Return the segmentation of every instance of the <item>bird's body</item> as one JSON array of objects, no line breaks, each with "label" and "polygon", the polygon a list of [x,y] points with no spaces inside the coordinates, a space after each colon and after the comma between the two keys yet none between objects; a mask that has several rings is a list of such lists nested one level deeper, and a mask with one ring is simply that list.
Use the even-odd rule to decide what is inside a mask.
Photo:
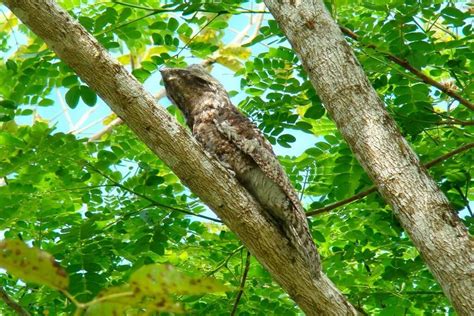
[{"label": "bird's body", "polygon": [[281,229],[292,246],[301,253],[315,274],[320,272],[319,255],[313,242],[307,223],[303,208],[294,189],[274,153],[271,145],[253,123],[233,106],[223,86],[200,66],[193,65],[185,69],[163,69],[162,73],[168,97],[178,106],[185,116],[187,123],[196,139],[201,143],[206,150],[220,160],[222,164],[233,172],[238,180],[252,195],[267,212],[266,217]]}]

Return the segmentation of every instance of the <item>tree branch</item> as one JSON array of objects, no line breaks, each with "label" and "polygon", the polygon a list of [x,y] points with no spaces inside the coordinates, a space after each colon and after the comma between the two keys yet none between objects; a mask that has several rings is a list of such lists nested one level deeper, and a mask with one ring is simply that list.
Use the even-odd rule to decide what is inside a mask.
[{"label": "tree branch", "polygon": [[238,252],[244,248],[243,244],[235,249],[219,264],[218,264],[216,268],[206,274],[207,276],[211,276],[221,269],[221,268],[225,266],[227,267],[227,265],[231,258]]},{"label": "tree branch", "polygon": [[[264,13],[269,14],[270,12],[262,10],[251,10],[243,9],[240,11],[214,10],[197,8],[193,11],[196,12],[210,13],[231,14],[236,15],[253,13],[260,14]],[[131,4],[120,1],[113,0],[112,2],[121,5],[143,10],[150,11],[157,13],[177,12],[181,12],[183,10],[173,9],[169,9],[153,8],[132,4]]]},{"label": "tree branch", "polygon": [[453,118],[450,119],[441,121],[436,123],[438,125],[453,125],[468,126],[472,126],[474,125],[474,121],[466,121],[460,120]]},{"label": "tree branch", "polygon": [[[377,190],[376,186],[373,186],[368,189],[358,193],[348,198],[328,205],[321,208],[315,209],[308,212],[306,214],[308,217],[321,214],[332,210],[339,207],[350,203],[363,198],[374,192],[378,191]],[[474,142],[459,147],[454,150],[443,155],[425,164],[424,163],[424,167],[428,169],[439,163],[448,159],[457,154],[470,149],[474,147]]]},{"label": "tree branch", "polygon": [[[468,100],[464,98],[452,89],[435,80],[414,67],[407,61],[400,58],[392,54],[380,51],[375,45],[371,44],[367,44],[363,46],[365,46],[376,50],[383,54],[386,58],[394,62],[407,70],[416,76],[424,82],[436,88],[446,94],[455,99],[465,106],[474,111],[474,104]],[[341,31],[346,35],[355,40],[359,42],[359,36],[349,29],[343,26],[340,26]]]},{"label": "tree branch", "polygon": [[233,308],[230,314],[232,316],[234,316],[237,311],[237,308],[244,291],[246,281],[250,266],[250,260],[251,254],[247,250],[247,255],[245,265],[242,276],[241,283],[239,288],[239,292],[238,292],[234,303]]},{"label": "tree branch", "polygon": [[154,99],[134,77],[119,63],[111,57],[92,35],[87,31],[53,0],[34,1],[30,0],[4,0],[5,5],[34,32],[68,65],[76,72],[83,82],[87,83],[137,135],[181,180],[193,192],[215,212],[271,274],[274,280],[279,283],[307,315],[353,315],[357,313],[355,309],[322,271],[315,274],[311,272],[305,258],[289,245],[286,237],[276,225],[264,216],[265,212],[255,200],[219,162],[209,157],[188,131],[182,126],[163,108],[156,106]]},{"label": "tree branch", "polygon": [[474,294],[470,280],[472,276],[472,241],[465,226],[453,209],[446,196],[421,164],[418,157],[401,134],[397,125],[389,113],[364,72],[339,27],[332,18],[325,5],[323,0],[305,0],[293,1],[263,0],[266,4],[300,60],[311,83],[338,129],[359,162],[377,187],[383,198],[392,208],[393,213],[419,252],[430,271],[438,281],[445,294],[459,314],[469,314],[474,308]]},{"label": "tree branch", "polygon": [[30,316],[30,313],[25,309],[18,303],[12,299],[4,289],[3,287],[0,287],[0,299],[3,301],[20,316]]}]

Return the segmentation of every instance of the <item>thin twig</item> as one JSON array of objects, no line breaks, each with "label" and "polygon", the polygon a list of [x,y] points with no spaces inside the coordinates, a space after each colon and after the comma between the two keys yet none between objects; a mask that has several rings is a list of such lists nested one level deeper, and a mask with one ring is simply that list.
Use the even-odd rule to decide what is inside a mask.
[{"label": "thin twig", "polygon": [[[258,34],[263,18],[263,14],[261,13],[256,16],[252,15],[251,14],[249,23],[250,22],[242,31],[237,34],[234,38],[228,45],[228,46],[233,45],[242,45],[248,42],[251,42]],[[245,37],[247,37],[249,32],[254,25],[255,27],[253,34],[244,42]],[[264,9],[264,5],[262,2],[259,6],[259,10],[261,11]]]},{"label": "thin twig", "polygon": [[103,122],[103,118],[100,118],[90,123],[83,127],[78,129],[74,129],[70,131],[70,133],[75,135],[79,134],[92,127],[102,122]]},{"label": "thin twig", "polygon": [[86,164],[94,171],[120,188],[126,191],[151,203],[155,206],[189,215],[209,220],[218,223],[223,223],[218,219],[199,214],[194,213],[190,211],[184,209],[178,208],[163,204],[141,193],[135,191],[114,180],[114,179],[109,176],[93,166],[92,164],[88,163]]},{"label": "thin twig", "polygon": [[299,197],[300,201],[303,200],[304,195],[306,187],[307,183],[308,185],[308,180],[310,172],[310,171],[309,167],[306,171],[306,173],[303,182],[302,188],[300,192],[300,196]]},{"label": "thin twig", "polygon": [[232,311],[231,310],[230,316],[234,316],[237,310],[239,303],[244,291],[245,285],[247,278],[250,266],[250,259],[251,255],[249,251],[247,251],[247,255],[246,259],[245,266],[242,277],[240,287],[235,300]]},{"label": "thin twig", "polygon": [[80,129],[80,126],[86,122],[92,113],[94,113],[97,109],[97,107],[93,107],[93,108],[88,109],[79,119],[76,123],[68,133],[72,134],[76,134],[80,132],[77,131],[80,130],[82,131],[84,129]]},{"label": "thin twig", "polygon": [[[348,198],[328,205],[321,208],[315,209],[310,211],[306,213],[306,216],[312,216],[327,212],[339,207],[350,203],[360,199],[378,190],[376,186],[373,186],[368,189],[364,191],[358,193]],[[465,145],[461,146],[456,149],[441,156],[425,164],[424,163],[424,167],[428,169],[439,163],[448,159],[457,154],[470,149],[474,147],[474,142]]]},{"label": "thin twig", "polygon": [[[19,44],[19,43],[16,37],[14,27],[10,22],[10,17],[7,17],[3,10],[0,10],[0,11],[2,14],[11,30],[12,35],[18,50]],[[14,14],[10,12],[9,16],[10,15],[11,16]]]},{"label": "thin twig", "polygon": [[207,276],[211,276],[220,270],[222,267],[227,266],[228,263],[233,256],[238,252],[244,248],[243,244],[232,251],[223,261],[218,264],[216,268],[215,268],[211,271],[207,273]]},{"label": "thin twig", "polygon": [[116,30],[124,27],[134,23],[147,18],[154,15],[161,13],[159,12],[152,11],[152,12],[140,17],[133,20],[122,23],[109,28],[98,33],[95,33],[94,36],[96,36],[96,37]]},{"label": "thin twig", "polygon": [[[371,44],[367,44],[363,46],[365,46],[376,50],[380,52],[388,59],[392,61],[401,66],[416,76],[424,82],[436,88],[446,94],[455,99],[465,106],[474,111],[474,104],[466,99],[464,98],[452,89],[435,80],[413,66],[409,62],[398,57],[392,54],[384,52],[378,49],[375,45]],[[359,40],[359,36],[349,29],[343,26],[340,26],[341,31],[346,35],[353,39],[357,41]]]},{"label": "thin twig", "polygon": [[[241,9],[240,11],[236,11],[220,10],[221,11],[206,9],[201,9],[199,8],[193,11],[195,12],[210,13],[231,14],[236,15],[252,13],[263,14],[270,14],[270,12],[269,11],[261,10],[253,10]],[[181,12],[183,10],[175,9],[160,9],[141,6],[122,2],[123,1],[116,1],[114,0],[113,3],[144,10],[159,13]]]},{"label": "thin twig", "polygon": [[92,142],[98,140],[104,135],[108,133],[117,125],[119,125],[123,123],[122,119],[120,118],[116,118],[106,126],[100,131],[89,138],[88,142]]},{"label": "thin twig", "polygon": [[[256,17],[252,15],[252,18],[255,18],[255,20],[252,19],[251,24],[255,26],[253,34],[244,42],[241,44],[244,45],[249,44],[251,41],[257,37],[260,31],[261,26],[263,21],[264,16],[263,13],[261,13],[256,16]],[[265,9],[265,5],[263,2],[259,7],[260,11],[262,11]]]},{"label": "thin twig", "polygon": [[30,316],[30,313],[25,309],[17,302],[12,299],[4,289],[3,287],[0,287],[0,300],[1,300],[17,313],[18,315],[23,316]]},{"label": "thin twig", "polygon": [[204,24],[205,25],[201,27],[185,44],[178,52],[178,53],[173,56],[173,57],[177,58],[183,50],[187,48],[198,35],[208,26],[217,18],[223,13],[217,13],[217,14]]},{"label": "thin twig", "polygon": [[454,119],[441,121],[436,123],[438,125],[453,125],[468,126],[472,126],[474,125],[474,121],[464,121],[453,118]]},{"label": "thin twig", "polygon": [[73,129],[74,124],[72,121],[72,119],[69,112],[69,108],[66,104],[62,95],[59,89],[56,89],[57,98],[62,109],[62,113],[63,113],[65,117],[67,122],[70,129]]},{"label": "thin twig", "polygon": [[455,189],[459,194],[463,200],[466,205],[466,208],[469,213],[471,217],[474,216],[473,212],[469,204],[469,202],[470,202],[462,191],[460,187],[458,186],[454,186]]},{"label": "thin twig", "polygon": [[474,147],[474,141],[470,143],[466,144],[457,148],[456,149],[445,154],[425,164],[424,163],[424,167],[428,169],[439,163],[448,159],[454,156],[455,155],[468,150]]}]

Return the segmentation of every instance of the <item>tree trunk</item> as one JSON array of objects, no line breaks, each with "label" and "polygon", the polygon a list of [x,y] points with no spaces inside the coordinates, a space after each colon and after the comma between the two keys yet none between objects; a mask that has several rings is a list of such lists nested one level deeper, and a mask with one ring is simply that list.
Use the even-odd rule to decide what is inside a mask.
[{"label": "tree trunk", "polygon": [[261,215],[263,211],[255,201],[217,161],[210,159],[192,137],[188,130],[179,125],[164,109],[156,105],[153,98],[117,61],[113,60],[94,38],[77,22],[52,0],[4,0],[6,6],[34,32],[45,41],[52,50],[82,78],[141,139],[145,143],[164,161],[187,186],[207,204],[240,239],[258,260],[266,267],[273,277],[308,315],[353,315],[358,314],[354,308],[327,277],[322,273],[317,277],[312,277],[309,271],[305,269],[304,258],[295,257],[293,249],[288,246],[285,237]]},{"label": "tree trunk", "polygon": [[473,243],[462,223],[451,207],[447,199],[421,165],[418,158],[401,135],[393,119],[389,116],[376,92],[372,87],[339,28],[326,9],[322,0],[291,0],[287,1],[265,0],[267,6],[279,24],[301,61],[312,83],[330,115],[357,158],[377,186],[384,199],[391,205],[395,214],[417,248],[431,271],[441,285],[444,292],[460,315],[472,315],[474,308],[473,273]]}]

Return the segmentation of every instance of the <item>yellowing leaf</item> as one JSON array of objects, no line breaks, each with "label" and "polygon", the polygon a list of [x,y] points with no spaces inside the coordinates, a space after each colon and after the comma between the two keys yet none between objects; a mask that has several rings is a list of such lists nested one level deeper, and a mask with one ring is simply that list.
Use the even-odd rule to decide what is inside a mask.
[{"label": "yellowing leaf", "polygon": [[69,284],[68,276],[63,268],[62,269],[50,254],[37,248],[29,248],[26,244],[19,240],[4,240],[0,242],[0,267],[4,268],[10,273],[26,281],[49,286],[58,289],[66,289]]},{"label": "yellowing leaf", "polygon": [[188,260],[189,256],[187,252],[185,251],[183,252],[178,256],[183,262],[187,260]]},{"label": "yellowing leaf", "polygon": [[18,25],[18,18],[11,12],[3,16],[3,18],[0,18],[0,34],[1,32],[5,32],[9,33],[14,27]]},{"label": "yellowing leaf", "polygon": [[116,59],[118,60],[120,64],[125,65],[126,65],[130,64],[131,60],[130,54],[125,54],[121,56]]},{"label": "yellowing leaf", "polygon": [[93,304],[86,310],[85,315],[88,316],[98,316],[119,315],[126,315],[126,310],[130,307],[125,304],[118,302],[103,301],[101,302],[95,303]]},{"label": "yellowing leaf", "polygon": [[132,288],[142,291],[148,295],[153,295],[157,294],[170,293],[184,295],[191,295],[215,292],[223,292],[229,289],[216,280],[208,277],[192,277],[184,274],[176,270],[173,266],[167,265],[148,265],[142,267],[131,275],[130,282]]},{"label": "yellowing leaf", "polygon": [[136,295],[130,288],[127,284],[123,286],[113,287],[101,292],[91,304],[86,311],[85,315],[89,316],[94,315],[124,315],[126,311],[136,304],[141,301],[141,297]]},{"label": "yellowing leaf", "polygon": [[[198,35],[194,37],[192,41],[193,43],[197,43],[202,42],[212,44],[216,44],[219,42],[219,38],[218,33],[216,30],[208,28],[207,28],[203,30],[198,34]],[[183,42],[187,43],[190,41],[191,37],[189,37],[183,34],[180,34],[179,37]]]},{"label": "yellowing leaf", "polygon": [[178,271],[173,267],[169,265],[162,265],[159,264],[143,266],[131,275],[129,284],[117,287],[110,288],[104,291],[91,302],[87,310],[85,315],[89,316],[127,315],[131,312],[138,311],[149,313],[156,312],[163,312],[184,313],[183,307],[174,301],[174,295],[180,295],[201,294],[213,292],[220,292],[228,290],[228,288],[212,278],[204,277],[194,277],[188,276]]},{"label": "yellowing leaf", "polygon": [[111,122],[117,118],[117,115],[115,113],[111,113],[111,114],[104,118],[105,119],[101,122],[105,125],[107,125],[111,123]]},{"label": "yellowing leaf", "polygon": [[235,45],[231,45],[223,47],[219,51],[220,55],[225,56],[231,56],[236,57],[243,60],[247,59],[250,57],[251,51],[249,48]]},{"label": "yellowing leaf", "polygon": [[153,46],[149,49],[143,54],[143,60],[150,60],[151,56],[156,55],[160,55],[160,54],[168,51],[168,50],[165,46],[161,45],[159,46]]},{"label": "yellowing leaf", "polygon": [[226,56],[220,56],[216,58],[216,62],[234,71],[237,71],[241,69],[242,68],[242,64],[240,60],[234,57]]}]

